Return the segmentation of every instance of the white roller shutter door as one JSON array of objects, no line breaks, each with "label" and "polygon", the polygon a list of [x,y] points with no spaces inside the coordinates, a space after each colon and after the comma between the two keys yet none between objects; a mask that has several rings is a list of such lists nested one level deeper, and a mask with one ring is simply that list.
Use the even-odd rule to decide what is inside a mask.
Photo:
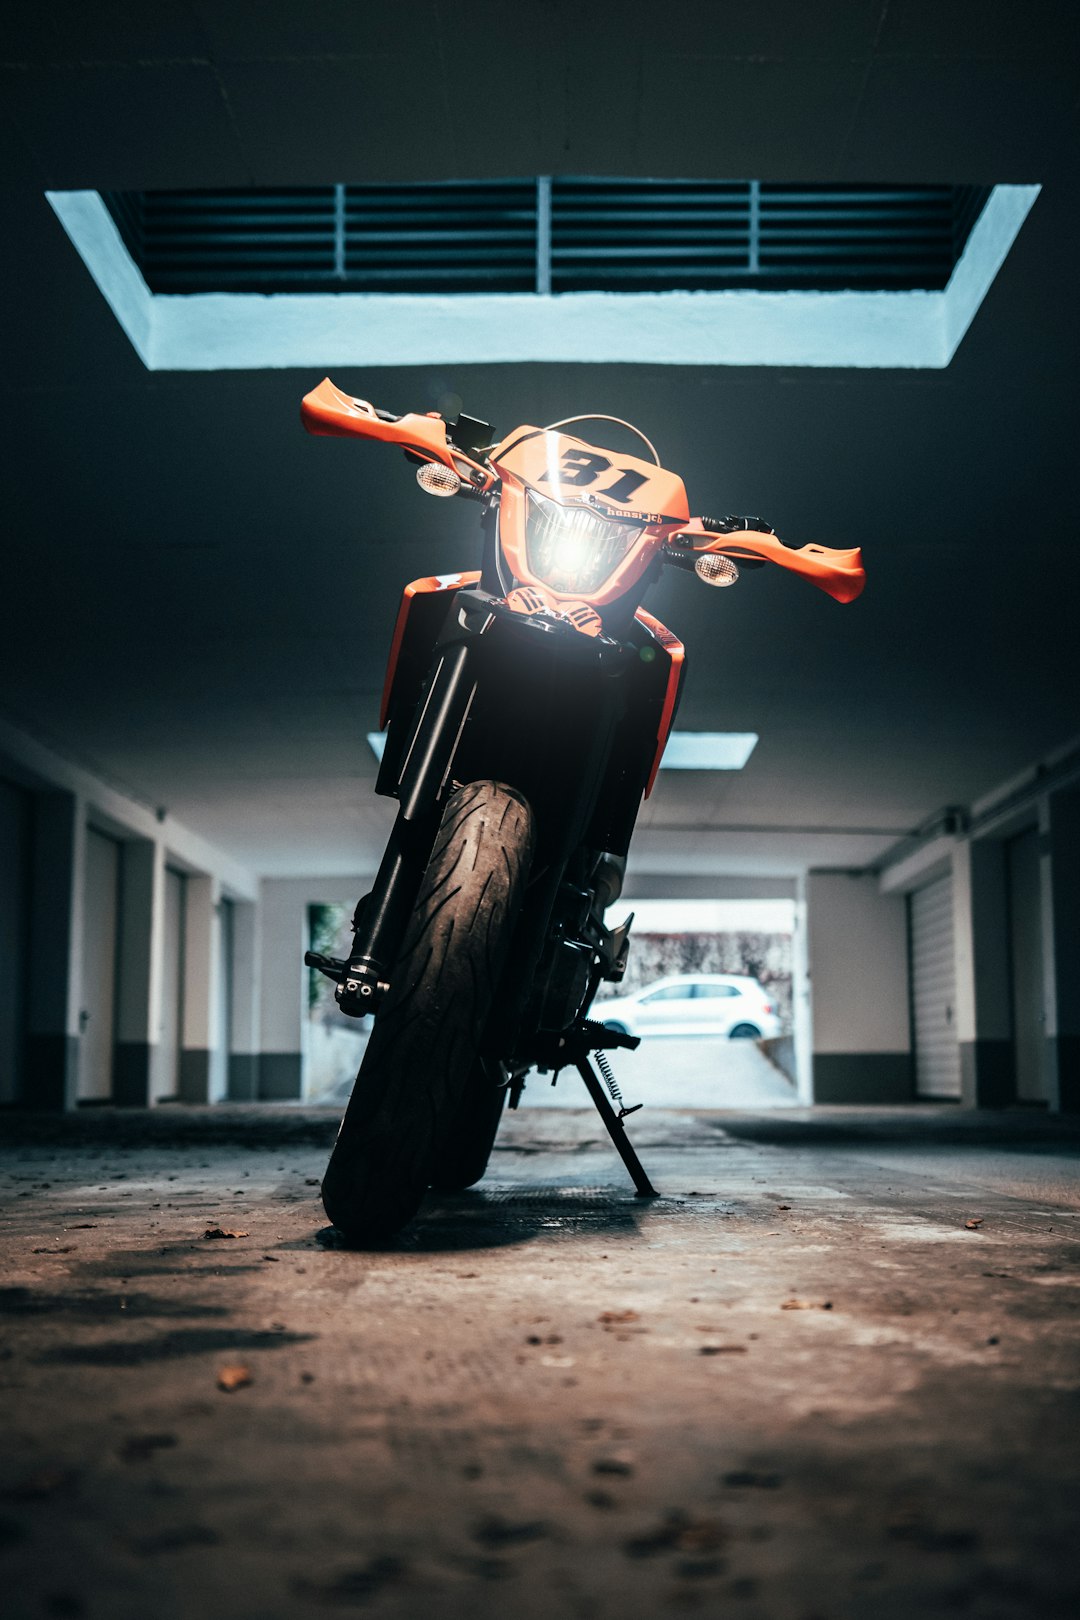
[{"label": "white roller shutter door", "polygon": [[946,875],[909,895],[912,1014],[917,1095],[929,1098],[958,1098],[961,1094],[960,1064],[955,1015],[955,973],[951,875]]}]

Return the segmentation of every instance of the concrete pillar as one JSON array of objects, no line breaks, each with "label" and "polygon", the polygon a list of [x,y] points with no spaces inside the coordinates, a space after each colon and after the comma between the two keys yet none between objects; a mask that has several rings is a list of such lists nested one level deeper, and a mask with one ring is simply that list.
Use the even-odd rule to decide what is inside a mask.
[{"label": "concrete pillar", "polygon": [[29,896],[29,879],[32,800],[29,793],[0,777],[0,1105],[12,1105],[22,1100],[25,1033],[26,960]]},{"label": "concrete pillar", "polygon": [[227,1093],[230,1100],[251,1101],[259,1096],[259,1075],[260,945],[258,907],[255,903],[235,901],[232,906],[231,971],[231,1024],[229,1042]]},{"label": "concrete pillar", "polygon": [[60,790],[34,795],[30,889],[30,923],[27,969],[27,1042],[23,1102],[28,1108],[74,1109],[77,1097],[85,844],[85,805],[76,794]]},{"label": "concrete pillar", "polygon": [[896,1103],[913,1097],[909,1004],[906,913],[903,897],[881,893],[876,875],[811,870],[806,881],[807,932],[812,1032],[813,1102],[818,1103]]},{"label": "concrete pillar", "polygon": [[145,1107],[152,1103],[162,988],[163,922],[165,864],[163,847],[157,840],[137,838],[123,843],[121,853],[120,914],[116,1038],[114,1061],[114,1099],[117,1105]]},{"label": "concrete pillar", "polygon": [[1046,1053],[1049,1107],[1054,1111],[1080,1112],[1080,790],[1066,789],[1048,795],[1043,808],[1042,824],[1044,847],[1042,858]]},{"label": "concrete pillar", "polygon": [[965,1107],[1002,1107],[1013,1100],[1015,1093],[1005,844],[995,838],[957,841],[951,853],[956,991],[956,1028],[961,1071],[961,1096]]},{"label": "concrete pillar", "polygon": [[793,1039],[796,1085],[800,1103],[807,1105],[813,1102],[813,1034],[807,913],[807,881],[804,875],[798,880],[794,910],[794,924],[792,946],[792,997]]},{"label": "concrete pillar", "polygon": [[182,1038],[179,1087],[181,1100],[190,1103],[218,1102],[225,1094],[224,1076],[214,1054],[223,1046],[227,1034],[222,1026],[219,981],[221,971],[220,882],[216,877],[190,874],[185,881]]},{"label": "concrete pillar", "polygon": [[263,880],[260,895],[260,1028],[259,1097],[267,1100],[297,1098],[302,1095],[302,1045],[305,1020],[303,955],[307,936],[306,905],[302,886],[287,880]]}]

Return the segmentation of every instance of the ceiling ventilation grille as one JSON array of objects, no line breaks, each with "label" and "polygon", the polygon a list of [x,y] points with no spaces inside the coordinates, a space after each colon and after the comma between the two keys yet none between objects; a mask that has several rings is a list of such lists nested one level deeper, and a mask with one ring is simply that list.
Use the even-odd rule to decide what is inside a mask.
[{"label": "ceiling ventilation grille", "polygon": [[532,180],[329,186],[304,190],[110,193],[104,199],[152,293],[337,291],[410,293],[647,292],[756,288],[764,290],[933,289],[944,287],[990,190],[955,186],[866,186],[541,177]]}]

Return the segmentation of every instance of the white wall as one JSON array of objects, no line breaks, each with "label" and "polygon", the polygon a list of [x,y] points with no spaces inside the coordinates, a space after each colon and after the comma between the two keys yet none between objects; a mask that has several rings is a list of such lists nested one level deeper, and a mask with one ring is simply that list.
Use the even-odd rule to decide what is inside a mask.
[{"label": "white wall", "polygon": [[[371,887],[371,875],[324,878],[264,879],[261,885],[259,915],[260,1003],[259,1024],[261,1053],[282,1058],[295,1055],[299,1078],[297,1094],[309,1098],[318,1087],[321,1065],[308,1050],[308,1024],[306,1002],[306,973],[302,957],[308,945],[307,906],[318,903],[352,906]],[[357,1024],[361,1031],[369,1026]]]},{"label": "white wall", "polygon": [[25,1103],[32,1106],[59,1107],[74,1105],[82,989],[83,862],[87,829],[93,827],[120,843],[123,862],[114,1075],[117,1101],[139,1104],[149,1101],[153,1050],[159,1034],[162,982],[164,871],[166,857],[186,874],[195,899],[185,992],[185,1044],[206,1054],[214,1098],[223,1093],[225,1031],[220,1028],[220,930],[216,904],[222,892],[253,905],[259,892],[255,875],[166,813],[159,812],[61,756],[7,722],[0,720],[0,770],[24,792],[34,828],[29,866],[29,939],[25,962],[8,960],[15,949],[9,942],[0,969],[8,982],[24,967],[27,1052]]},{"label": "white wall", "polygon": [[905,908],[903,898],[881,894],[876,874],[810,872],[807,881],[807,919],[812,1008],[813,1048],[815,1053],[893,1053],[909,1051],[908,976]]}]

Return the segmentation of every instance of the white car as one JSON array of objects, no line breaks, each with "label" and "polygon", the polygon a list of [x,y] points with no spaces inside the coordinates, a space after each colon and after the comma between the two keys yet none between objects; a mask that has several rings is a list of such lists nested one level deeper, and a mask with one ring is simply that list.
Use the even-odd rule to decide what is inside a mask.
[{"label": "white car", "polygon": [[609,1027],[637,1036],[670,1035],[706,1035],[736,1038],[772,1038],[781,1034],[781,1025],[772,1002],[761,985],[750,976],[699,974],[675,976],[657,980],[631,995],[602,1001],[594,1006],[591,1017]]}]

